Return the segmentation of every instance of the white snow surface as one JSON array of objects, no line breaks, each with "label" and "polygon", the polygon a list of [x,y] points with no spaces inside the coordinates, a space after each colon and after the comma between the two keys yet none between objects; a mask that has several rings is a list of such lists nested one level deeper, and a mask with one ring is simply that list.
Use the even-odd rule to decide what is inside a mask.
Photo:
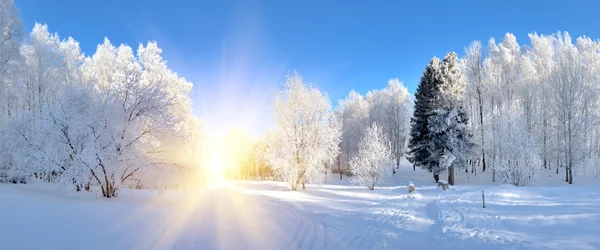
[{"label": "white snow surface", "polygon": [[[151,191],[123,190],[118,198],[108,200],[91,193],[67,194],[55,191],[56,187],[43,183],[23,185],[0,184],[0,249],[284,249],[600,249],[600,239],[597,235],[600,224],[600,187],[593,185],[568,185],[557,182],[549,187],[515,187],[506,185],[476,184],[479,177],[458,174],[455,185],[445,192],[434,183],[430,173],[403,165],[387,186],[370,191],[362,186],[353,186],[346,180],[331,180],[326,186],[308,185],[306,191],[291,192],[286,184],[269,181],[230,181],[195,192],[167,191],[161,194]],[[406,184],[412,181],[416,185],[416,192],[408,194]],[[486,208],[482,208],[481,194],[484,190]]]}]

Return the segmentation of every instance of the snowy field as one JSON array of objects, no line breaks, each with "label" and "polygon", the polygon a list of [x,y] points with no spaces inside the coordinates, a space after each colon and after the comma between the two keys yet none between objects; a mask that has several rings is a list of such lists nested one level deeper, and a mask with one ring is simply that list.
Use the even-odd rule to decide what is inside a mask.
[{"label": "snowy field", "polygon": [[[26,185],[0,184],[0,241],[3,249],[301,249],[600,249],[600,238],[597,233],[600,222],[600,187],[589,185],[567,186],[558,182],[551,187],[536,187],[522,188],[476,184],[479,177],[457,175],[457,186],[445,191],[433,184],[429,173],[404,166],[385,187],[370,191],[366,188],[350,185],[347,180],[333,180],[322,186],[309,185],[307,191],[291,192],[284,183],[251,181],[231,181],[196,192],[167,191],[161,194],[147,191],[125,190],[118,199],[107,200],[90,193],[76,195],[56,192],[56,187],[41,183]],[[415,183],[417,191],[409,195],[407,185],[409,180]],[[482,208],[481,190],[485,191],[486,208]]]}]

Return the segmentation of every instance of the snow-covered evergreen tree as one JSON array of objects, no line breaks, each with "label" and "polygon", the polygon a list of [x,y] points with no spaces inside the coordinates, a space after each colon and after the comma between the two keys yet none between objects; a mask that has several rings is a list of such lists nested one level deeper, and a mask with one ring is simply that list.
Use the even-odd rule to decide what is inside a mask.
[{"label": "snow-covered evergreen tree", "polygon": [[432,162],[432,172],[439,173],[448,169],[448,184],[454,185],[454,174],[452,170],[466,166],[466,161],[470,155],[473,144],[470,140],[471,135],[468,130],[466,114],[458,108],[453,108],[449,110],[441,108],[434,111],[433,115],[429,117],[428,127],[430,142],[430,146],[432,150],[430,153],[430,162]]},{"label": "snow-covered evergreen tree", "polygon": [[411,123],[411,139],[408,144],[412,154],[408,159],[414,164],[434,173],[434,178],[437,182],[441,171],[448,169],[449,175],[449,184],[454,185],[454,166],[466,167],[466,159],[473,145],[470,141],[470,136],[467,125],[469,120],[463,109],[463,98],[465,86],[458,62],[458,57],[456,53],[450,51],[441,62],[436,58],[432,59],[424,72],[415,96],[414,114]]},{"label": "snow-covered evergreen tree", "polygon": [[443,60],[441,69],[442,75],[440,109],[435,110],[435,114],[433,118],[430,122],[430,131],[433,133],[432,140],[438,142],[433,149],[436,153],[432,154],[432,162],[438,161],[438,169],[448,169],[448,183],[454,186],[454,168],[464,168],[467,166],[466,162],[473,146],[468,125],[468,117],[464,110],[463,101],[465,89],[465,84],[458,60],[458,55],[454,52],[448,52]]},{"label": "snow-covered evergreen tree", "polygon": [[[432,150],[430,142],[429,124],[429,118],[439,106],[439,99],[441,95],[440,86],[442,82],[441,63],[438,58],[432,58],[421,77],[420,82],[415,95],[415,102],[410,132],[411,137],[408,144],[410,156],[406,158],[416,166],[423,168],[432,172],[435,162],[432,162],[431,155]],[[434,173],[434,178],[437,182],[439,179],[438,173]]]},{"label": "snow-covered evergreen tree", "polygon": [[394,166],[395,162],[394,155],[392,151],[390,142],[384,135],[381,127],[374,122],[371,126],[366,129],[363,137],[358,146],[358,154],[353,157],[350,162],[350,169],[353,175],[352,181],[373,190],[375,186],[386,174],[386,170]]}]

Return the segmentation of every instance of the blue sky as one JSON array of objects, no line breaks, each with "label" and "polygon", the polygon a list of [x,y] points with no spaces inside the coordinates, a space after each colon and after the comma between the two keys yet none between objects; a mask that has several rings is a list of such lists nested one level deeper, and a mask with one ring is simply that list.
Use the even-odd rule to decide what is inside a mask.
[{"label": "blue sky", "polygon": [[527,32],[550,33],[568,30],[573,36],[586,35],[596,39],[600,37],[600,20],[597,16],[600,1],[432,1],[261,1],[255,0],[225,1],[104,0],[100,1],[62,0],[14,0],[20,9],[26,32],[30,31],[35,22],[45,23],[62,37],[72,36],[79,41],[84,52],[89,55],[94,52],[97,44],[107,37],[115,44],[125,43],[135,47],[141,42],[155,40],[164,51],[163,56],[174,71],[195,84],[192,98],[196,115],[205,118],[209,131],[219,131],[231,126],[242,126],[254,133],[259,133],[269,126],[272,112],[270,105],[273,89],[279,86],[289,70],[295,70],[327,92],[335,106],[352,88],[364,94],[369,90],[383,88],[389,78],[400,78],[411,92],[415,90],[420,76],[429,59],[434,56],[442,57],[446,51],[455,51],[462,55],[465,46],[474,40],[487,41],[491,36],[500,41],[506,32],[514,33],[520,43],[527,43]]}]

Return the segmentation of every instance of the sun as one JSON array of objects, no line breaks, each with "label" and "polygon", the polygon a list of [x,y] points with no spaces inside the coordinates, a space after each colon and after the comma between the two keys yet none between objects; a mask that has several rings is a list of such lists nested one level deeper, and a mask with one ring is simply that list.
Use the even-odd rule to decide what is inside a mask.
[{"label": "sun", "polygon": [[225,148],[223,147],[222,142],[219,142],[217,146],[212,150],[213,152],[209,157],[209,161],[207,165],[209,172],[209,176],[214,180],[222,180],[225,176],[225,172],[227,167],[225,158],[226,156]]},{"label": "sun", "polygon": [[243,127],[239,126],[231,126],[228,128],[212,132],[219,132],[208,135],[203,156],[201,176],[199,176],[204,183],[209,184],[221,183],[226,177],[231,178],[230,174],[232,170],[248,164],[248,158],[253,152],[254,139],[250,133]]},{"label": "sun", "polygon": [[212,184],[220,182],[225,178],[225,175],[227,166],[226,157],[227,155],[226,148],[223,141],[223,137],[220,135],[213,135],[209,140],[206,146],[206,150],[204,155],[203,166],[203,176],[204,181],[208,184]]}]

